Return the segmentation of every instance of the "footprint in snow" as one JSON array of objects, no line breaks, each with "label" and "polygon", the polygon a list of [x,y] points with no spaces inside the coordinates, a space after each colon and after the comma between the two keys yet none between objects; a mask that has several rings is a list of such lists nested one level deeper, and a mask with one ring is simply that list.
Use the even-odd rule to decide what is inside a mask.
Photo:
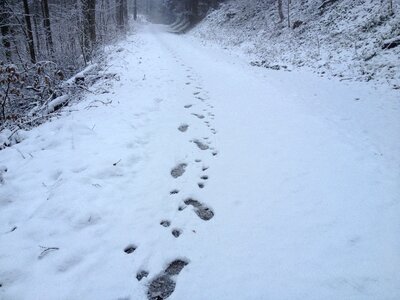
[{"label": "footprint in snow", "polygon": [[183,107],[187,109],[192,107],[194,105],[190,104],[188,105],[186,105]]},{"label": "footprint in snow", "polygon": [[178,165],[171,170],[171,175],[173,178],[177,178],[182,176],[185,173],[187,165],[186,163],[182,163]]},{"label": "footprint in snow", "polygon": [[137,273],[136,278],[139,282],[140,281],[144,278],[148,278],[147,277],[149,274],[149,272],[144,270],[141,270]]},{"label": "footprint in snow", "polygon": [[126,247],[125,247],[124,251],[126,254],[130,254],[134,252],[137,248],[137,247],[131,244],[129,245]]},{"label": "footprint in snow", "polygon": [[189,262],[183,260],[177,259],[170,263],[166,269],[159,275],[152,280],[150,284],[148,289],[147,296],[149,300],[160,300],[167,299],[174,292],[176,285],[176,281],[175,283],[174,277],[178,275]]},{"label": "footprint in snow", "polygon": [[200,150],[208,150],[209,148],[209,146],[205,144],[198,140],[194,140],[193,143],[195,143]]},{"label": "footprint in snow", "polygon": [[184,202],[187,206],[191,206],[194,207],[194,210],[198,217],[205,221],[209,221],[210,220],[214,217],[214,213],[213,210],[206,206],[202,203],[198,201],[191,198],[189,198],[184,201]]},{"label": "footprint in snow", "polygon": [[188,263],[189,262],[179,259],[177,259],[170,263],[168,267],[166,268],[165,273],[171,276],[178,275]]},{"label": "footprint in snow", "polygon": [[205,116],[200,114],[194,113],[191,114],[193,115],[200,119],[204,119],[205,117]]},{"label": "footprint in snow", "polygon": [[189,126],[190,125],[184,124],[183,124],[179,126],[178,129],[178,130],[182,132],[186,132],[188,130]]},{"label": "footprint in snow", "polygon": [[171,223],[169,220],[162,220],[160,223],[160,225],[167,228],[168,227],[172,224]]},{"label": "footprint in snow", "polygon": [[179,193],[179,190],[175,189],[171,191],[170,190],[170,195],[174,195]]},{"label": "footprint in snow", "polygon": [[182,230],[176,228],[171,231],[171,232],[174,237],[177,238],[182,234]]}]

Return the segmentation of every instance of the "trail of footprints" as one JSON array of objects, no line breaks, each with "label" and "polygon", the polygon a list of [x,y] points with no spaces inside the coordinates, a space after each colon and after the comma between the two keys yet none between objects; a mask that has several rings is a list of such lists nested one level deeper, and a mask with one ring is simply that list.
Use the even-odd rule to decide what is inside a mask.
[{"label": "trail of footprints", "polygon": [[[205,204],[193,199],[185,199],[178,209],[180,211],[184,210],[186,207],[191,206],[198,217],[203,220],[208,221],[214,216],[214,212]],[[201,139],[194,139],[190,141],[202,151],[211,150],[212,156],[216,156],[218,153],[214,148],[210,147],[211,143],[208,136]],[[171,175],[174,179],[183,176],[188,165],[187,163],[180,163],[171,169]],[[216,130],[211,127],[210,121],[206,120],[206,116],[201,113],[192,112],[191,115],[201,120],[204,120],[204,123],[209,129],[212,134],[216,134]],[[197,100],[205,101],[206,99],[200,96],[202,89],[200,86],[196,86],[193,94]],[[203,181],[197,183],[198,189],[205,189],[205,181],[209,179],[207,175],[204,175],[199,178]],[[188,131],[190,126],[185,123],[179,125],[178,130],[184,134]],[[214,119],[215,115],[206,108],[202,111],[207,112],[207,116],[212,120]],[[179,237],[182,232],[176,229],[171,231],[175,237]],[[160,224],[165,227],[170,227],[170,221],[163,220]],[[191,109],[194,104],[183,105],[185,109]],[[171,195],[175,195],[179,193],[179,191],[175,189],[170,192]],[[202,167],[203,172],[207,171],[209,167]],[[210,109],[214,107],[211,104],[206,105]],[[196,159],[195,162],[200,163],[201,159]],[[192,75],[187,78],[193,79]],[[190,68],[186,71],[190,72]]]},{"label": "trail of footprints", "polygon": [[186,260],[177,259],[170,263],[166,269],[159,275],[152,280],[148,288],[147,296],[149,300],[159,300],[166,299],[174,292],[176,284],[175,278],[183,269],[188,263]]},{"label": "trail of footprints", "polygon": [[[176,278],[179,274],[189,262],[182,259],[176,259],[168,264],[164,271],[156,276],[148,283],[147,296],[148,300],[161,300],[169,298],[174,291],[176,286]],[[206,104],[207,96],[203,91],[201,86],[193,85],[193,76],[188,73],[187,77],[190,81],[185,83],[188,87],[193,86],[193,97],[198,101],[200,105],[205,106],[202,113],[190,111],[196,106],[193,104],[187,104],[182,107],[194,117],[203,122],[211,134],[215,135],[218,132],[211,126],[211,121],[214,120],[215,115],[209,110],[214,108],[211,104]],[[188,208],[192,209],[194,215],[204,221],[210,221],[214,216],[214,211],[203,202],[193,198],[185,198],[177,207],[177,211],[182,211]],[[190,142],[194,144],[201,153],[205,151],[210,151],[212,157],[218,156],[218,151],[211,146],[210,137],[206,136],[205,137],[193,139]],[[184,175],[189,164],[185,162],[182,162],[173,167],[170,172],[172,178],[177,179]],[[171,228],[170,232],[174,238],[179,238],[184,232],[179,228],[174,228],[171,220],[165,219],[160,221],[159,225],[165,228]],[[200,191],[206,187],[206,181],[210,179],[206,172],[210,167],[204,165],[200,168],[203,174],[195,184]],[[146,270],[139,270],[136,275],[136,279],[140,281],[146,278],[151,274]],[[190,130],[190,124],[182,123],[177,127],[178,131],[184,134]],[[124,249],[125,254],[132,254],[137,248],[135,245],[131,244]],[[174,197],[181,192],[177,189],[173,189],[168,193]],[[198,164],[203,162],[198,158],[193,161]],[[190,73],[192,69],[188,68],[186,72]]]},{"label": "trail of footprints", "polygon": [[[172,262],[163,273],[152,280],[149,286],[147,295],[150,300],[156,300],[167,299],[173,292],[177,283],[173,280],[189,262],[181,260],[177,260]],[[193,210],[194,214],[203,221],[210,221],[214,216],[214,211],[203,202],[193,198],[185,198],[178,208],[178,211],[182,211],[189,207]],[[212,134],[216,134],[216,130],[211,127],[211,122],[207,118],[214,119],[215,115],[207,109],[213,109],[213,105],[208,104],[206,108],[202,110],[207,114],[196,112],[190,112],[191,115],[203,121],[205,126],[209,129]],[[215,149],[211,147],[210,137],[206,136],[201,139],[197,138],[190,141],[192,143],[201,151],[211,151],[211,156],[215,156],[219,153]],[[180,163],[171,169],[171,176],[176,179],[183,176],[189,163]],[[200,190],[205,188],[205,182],[210,178],[205,172],[210,168],[207,166],[202,166],[201,170],[203,174],[197,184],[197,185]],[[203,106],[206,100],[202,94],[202,87],[196,86],[193,95],[196,99],[201,101]],[[181,133],[185,133],[190,129],[190,125],[185,123],[179,125],[178,129]],[[174,237],[177,238],[184,232],[178,228],[174,228],[170,231]],[[168,229],[173,223],[169,220],[161,220],[160,225]],[[184,109],[190,110],[194,107],[193,103],[184,105]],[[170,195],[177,195],[180,191],[176,189],[170,191]],[[201,159],[195,159],[195,163],[202,163]],[[187,77],[192,80],[192,75]]]}]

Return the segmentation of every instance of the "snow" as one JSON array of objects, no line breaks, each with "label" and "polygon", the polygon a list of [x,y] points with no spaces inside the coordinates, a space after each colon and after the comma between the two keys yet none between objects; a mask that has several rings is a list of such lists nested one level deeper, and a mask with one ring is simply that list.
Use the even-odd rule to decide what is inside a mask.
[{"label": "snow", "polygon": [[392,48],[396,47],[400,45],[400,34],[399,36],[386,40],[383,41],[383,46],[381,47],[386,48]]},{"label": "snow", "polygon": [[86,75],[91,72],[98,67],[98,64],[90,64],[83,70],[66,81],[64,86],[71,85],[79,78],[84,78],[85,76]]},{"label": "snow", "polygon": [[[109,48],[109,72],[116,72],[120,80],[101,89],[102,82],[93,86],[84,101],[69,107],[63,116],[28,132],[23,142],[0,151],[0,164],[4,181],[0,186],[0,299],[146,299],[148,288],[155,278],[167,277],[177,284],[169,299],[397,299],[400,295],[400,234],[400,170],[400,106],[397,92],[387,87],[358,82],[343,82],[321,78],[306,70],[287,72],[251,67],[244,58],[185,36],[166,33],[162,26],[146,25],[124,42]],[[177,259],[187,263],[176,275],[169,275],[168,264]],[[180,176],[171,176],[171,171],[181,164],[187,164]],[[201,211],[213,213],[211,220],[200,219]],[[139,282],[135,277],[143,270],[150,273]],[[172,233],[175,229],[182,233],[177,239]],[[188,125],[185,131],[178,130],[181,125]]]},{"label": "snow", "polygon": [[[343,80],[372,81],[398,88],[400,84],[400,48],[382,49],[383,41],[400,35],[400,1],[393,1],[394,15],[388,15],[388,3],[374,0],[352,0],[328,1],[330,5],[321,5],[321,0],[292,1],[290,9],[291,21],[291,28],[288,28],[287,16],[287,1],[283,1],[285,19],[280,23],[277,8],[273,0],[256,0],[252,1],[230,0],[224,2],[219,9],[212,12],[191,33],[201,39],[204,43],[221,45],[235,51],[247,54],[254,61],[258,62],[263,61],[268,65],[277,65],[286,66],[290,69],[300,68],[312,71],[324,77],[335,77]],[[299,21],[304,23],[293,29],[294,23]]]},{"label": "snow", "polygon": [[47,106],[46,113],[51,113],[55,111],[57,107],[59,107],[64,104],[66,103],[69,98],[69,96],[68,95],[64,95],[59,97],[58,97],[51,101],[45,106]]}]

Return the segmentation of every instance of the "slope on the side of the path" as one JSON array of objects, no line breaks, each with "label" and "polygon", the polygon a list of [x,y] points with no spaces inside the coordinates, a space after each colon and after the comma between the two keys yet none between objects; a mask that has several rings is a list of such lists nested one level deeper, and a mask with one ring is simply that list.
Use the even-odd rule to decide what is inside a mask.
[{"label": "slope on the side of the path", "polygon": [[284,0],[284,21],[280,22],[277,6],[274,1],[269,0],[247,1],[233,0],[224,2],[218,9],[211,12],[193,31],[194,35],[206,41],[211,41],[239,51],[251,55],[255,64],[267,68],[308,68],[322,76],[335,77],[346,80],[371,81],[377,81],[385,85],[400,88],[400,67],[399,63],[400,47],[385,47],[386,40],[396,39],[400,34],[400,2],[393,1],[394,14],[389,13],[389,1],[358,1],[352,0],[330,1],[323,1],[328,5],[322,5],[320,0],[291,1],[290,6],[290,29],[288,25],[286,4]]}]

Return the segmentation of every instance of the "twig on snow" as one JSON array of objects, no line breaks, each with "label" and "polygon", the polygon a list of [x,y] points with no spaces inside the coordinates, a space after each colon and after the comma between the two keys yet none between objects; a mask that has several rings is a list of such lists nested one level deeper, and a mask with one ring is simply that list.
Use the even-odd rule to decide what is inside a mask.
[{"label": "twig on snow", "polygon": [[16,147],[14,147],[19,154],[20,154],[23,159],[27,159],[26,158],[20,150]]},{"label": "twig on snow", "polygon": [[39,256],[38,255],[38,259],[42,259],[45,256],[50,252],[52,251],[56,251],[60,249],[57,247],[50,247],[38,246],[43,249],[43,250]]},{"label": "twig on snow", "polygon": [[117,166],[117,164],[121,162],[121,159],[116,162],[112,164],[114,165],[112,166]]}]

